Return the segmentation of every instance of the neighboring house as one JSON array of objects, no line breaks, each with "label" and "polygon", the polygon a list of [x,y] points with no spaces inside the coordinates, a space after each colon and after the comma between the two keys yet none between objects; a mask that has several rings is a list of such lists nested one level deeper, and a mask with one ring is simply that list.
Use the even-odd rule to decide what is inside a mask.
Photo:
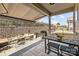
[{"label": "neighboring house", "polygon": [[73,32],[73,17],[68,17],[67,21],[68,23],[68,30],[72,32]]},{"label": "neighboring house", "polygon": [[51,31],[55,31],[56,29],[56,25],[52,24],[51,27]]},{"label": "neighboring house", "polygon": [[62,30],[63,32],[63,30],[67,31],[67,26],[66,25],[62,25],[60,26],[59,26],[57,30]]}]

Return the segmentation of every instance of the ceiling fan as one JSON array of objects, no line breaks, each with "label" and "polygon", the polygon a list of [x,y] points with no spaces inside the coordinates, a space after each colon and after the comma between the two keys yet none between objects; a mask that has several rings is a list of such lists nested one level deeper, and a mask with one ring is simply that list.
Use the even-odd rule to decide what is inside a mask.
[{"label": "ceiling fan", "polygon": [[50,5],[54,5],[56,3],[49,3]]}]

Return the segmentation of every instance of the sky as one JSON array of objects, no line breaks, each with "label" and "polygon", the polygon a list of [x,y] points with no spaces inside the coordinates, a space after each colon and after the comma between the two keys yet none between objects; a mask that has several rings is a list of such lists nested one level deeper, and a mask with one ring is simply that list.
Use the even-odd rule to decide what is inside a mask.
[{"label": "sky", "polygon": [[[63,25],[67,25],[67,18],[73,16],[73,12],[68,12],[70,13],[59,14],[61,15],[56,15],[51,17],[51,24],[61,23],[59,24]],[[37,21],[40,22],[47,23],[48,25],[48,17],[46,16],[42,18]]]}]

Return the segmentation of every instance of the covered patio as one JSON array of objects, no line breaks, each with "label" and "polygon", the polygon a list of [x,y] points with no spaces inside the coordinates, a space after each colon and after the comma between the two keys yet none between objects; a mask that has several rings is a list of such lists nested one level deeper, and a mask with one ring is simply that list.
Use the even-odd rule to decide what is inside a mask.
[{"label": "covered patio", "polygon": [[[57,53],[51,52],[49,53],[51,54],[47,54],[47,52],[45,50],[45,37],[49,36],[52,36],[51,39],[54,39],[55,34],[52,34],[51,31],[52,31],[51,28],[51,16],[53,16],[66,13],[71,12],[73,12],[73,33],[69,34],[67,33],[69,33],[68,30],[65,36],[65,32],[64,35],[66,40],[67,38],[71,40],[71,38],[78,41],[76,42],[79,42],[79,40],[78,35],[79,37],[78,31],[78,29],[79,31],[78,26],[76,26],[76,24],[78,25],[79,24],[75,22],[79,22],[75,20],[78,20],[78,8],[79,8],[78,4],[68,3],[19,3],[21,4],[15,3],[1,3],[0,6],[0,22],[1,20],[0,27],[0,42],[1,42],[0,44],[2,44],[0,47],[1,47],[0,49],[2,49],[0,55],[4,55],[17,56],[57,56]],[[40,23],[37,23],[36,21],[41,19],[41,18],[45,17],[46,15],[48,18],[48,23],[49,23],[48,25]],[[16,48],[18,49],[13,49],[15,50],[17,50],[10,53],[6,52],[6,50],[4,48],[5,47],[8,46],[10,47],[11,46]],[[44,31],[48,34],[45,36],[41,33],[41,31]],[[2,52],[3,48],[4,49],[3,54]],[[21,47],[19,48],[16,47],[19,46]],[[22,44],[24,45],[21,45]]]}]

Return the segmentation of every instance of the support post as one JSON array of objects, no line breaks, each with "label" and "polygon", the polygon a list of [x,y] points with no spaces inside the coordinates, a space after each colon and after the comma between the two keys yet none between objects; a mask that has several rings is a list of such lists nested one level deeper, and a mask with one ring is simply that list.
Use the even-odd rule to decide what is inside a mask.
[{"label": "support post", "polygon": [[49,22],[49,36],[51,33],[51,16],[49,14],[48,18]]},{"label": "support post", "polygon": [[73,14],[73,32],[76,33],[75,28],[75,24],[76,16],[75,11],[76,13],[75,9],[75,5],[74,3]]}]

